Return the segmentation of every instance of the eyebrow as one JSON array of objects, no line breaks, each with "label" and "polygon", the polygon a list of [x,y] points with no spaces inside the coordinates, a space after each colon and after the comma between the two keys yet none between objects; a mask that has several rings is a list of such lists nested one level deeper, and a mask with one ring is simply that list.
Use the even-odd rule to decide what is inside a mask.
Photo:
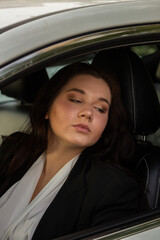
[{"label": "eyebrow", "polygon": [[[72,88],[72,89],[67,90],[67,92],[74,91],[84,95],[86,94],[84,90],[76,88]],[[97,99],[100,101],[102,101],[106,103],[110,106],[110,104],[108,100],[104,98],[101,97]]]},{"label": "eyebrow", "polygon": [[66,91],[68,92],[73,91],[83,94],[85,94],[85,91],[77,88],[73,88]]}]

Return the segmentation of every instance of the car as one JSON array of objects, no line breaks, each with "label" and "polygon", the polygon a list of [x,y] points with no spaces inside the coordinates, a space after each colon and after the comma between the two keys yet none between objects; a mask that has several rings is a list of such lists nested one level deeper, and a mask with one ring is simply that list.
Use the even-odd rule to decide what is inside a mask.
[{"label": "car", "polygon": [[78,0],[79,5],[54,12],[50,11],[42,15],[40,14],[35,17],[26,17],[23,21],[11,23],[1,28],[0,43],[0,132],[0,144],[5,137],[16,131],[23,130],[28,123],[29,112],[39,88],[54,75],[59,69],[68,64],[79,61],[91,63],[99,56],[98,60],[100,65],[106,67],[106,56],[110,58],[110,63],[114,68],[120,83],[123,101],[126,109],[129,128],[132,135],[135,141],[135,154],[133,160],[128,163],[127,168],[133,171],[142,182],[144,186],[144,192],[148,201],[148,211],[140,213],[133,217],[105,225],[72,234],[57,239],[105,239],[119,239],[132,240],[143,239],[148,240],[153,238],[159,240],[160,232],[160,188],[159,184],[160,180],[160,133],[159,129],[160,125],[160,16],[160,0],[125,0],[86,1]]}]

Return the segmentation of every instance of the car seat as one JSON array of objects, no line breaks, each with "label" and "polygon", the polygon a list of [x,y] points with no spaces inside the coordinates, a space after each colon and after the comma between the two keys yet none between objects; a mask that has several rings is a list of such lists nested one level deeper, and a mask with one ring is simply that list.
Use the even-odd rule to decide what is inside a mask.
[{"label": "car seat", "polygon": [[19,79],[1,89],[1,94],[10,98],[0,102],[0,111],[1,109],[0,120],[1,123],[0,128],[0,144],[2,143],[3,139],[4,138],[12,133],[16,131],[24,130],[26,127],[28,123],[28,118],[31,105],[32,107],[32,102],[33,102],[38,91],[48,79],[48,77],[47,73],[45,69],[43,69],[36,72],[29,74],[29,75]]},{"label": "car seat", "polygon": [[152,134],[156,132],[160,126],[160,106],[156,91],[153,82],[142,61],[137,55],[128,49],[119,50],[119,49],[115,50],[103,51],[99,52],[95,57],[92,64],[97,66],[103,69],[108,69],[116,74],[120,84],[121,90],[122,98],[126,111],[128,119],[128,123],[129,129],[135,140],[135,152],[134,156],[132,160],[128,166],[134,171],[136,176],[143,184],[143,189],[148,201],[149,208],[153,209],[160,206],[160,147],[155,146],[147,139],[148,135]]},{"label": "car seat", "polygon": [[17,80],[5,87],[1,90],[2,94],[16,99],[21,101],[23,103],[33,103],[34,100],[38,91],[49,78],[45,69],[43,69],[41,70],[24,77]]}]

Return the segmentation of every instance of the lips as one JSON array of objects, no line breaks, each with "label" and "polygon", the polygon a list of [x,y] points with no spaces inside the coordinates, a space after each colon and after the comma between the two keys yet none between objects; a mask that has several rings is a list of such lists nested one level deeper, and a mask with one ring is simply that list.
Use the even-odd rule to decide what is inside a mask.
[{"label": "lips", "polygon": [[72,126],[74,127],[74,128],[79,131],[85,133],[87,133],[91,132],[90,128],[86,125],[82,124],[77,124]]}]

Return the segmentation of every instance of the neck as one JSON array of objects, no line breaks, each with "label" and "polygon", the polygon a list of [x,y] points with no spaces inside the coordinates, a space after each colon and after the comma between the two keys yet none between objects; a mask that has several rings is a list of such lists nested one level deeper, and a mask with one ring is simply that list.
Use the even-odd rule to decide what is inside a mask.
[{"label": "neck", "polygon": [[48,147],[46,153],[47,160],[49,160],[49,159],[53,162],[62,162],[66,163],[72,159],[73,158],[81,153],[81,151],[76,149],[71,149],[63,147],[63,148],[61,147],[57,148],[51,147],[53,148]]},{"label": "neck", "polygon": [[54,148],[52,148],[52,149],[48,147],[46,153],[46,159],[43,171],[43,175],[45,176],[49,176],[53,177],[61,168],[73,158],[79,154],[80,154],[80,152],[74,151],[66,151],[68,150],[58,148],[54,150]]},{"label": "neck", "polygon": [[63,166],[73,158],[78,155],[84,150],[82,149],[77,147],[69,146],[68,145],[63,143],[63,142],[56,141],[54,138],[53,142],[51,139],[48,139],[48,146],[46,152],[46,164],[45,164],[48,169],[50,168],[51,169],[60,168]]},{"label": "neck", "polygon": [[50,161],[54,162],[58,162],[60,161],[66,163],[72,159],[74,157],[80,154],[80,153],[85,149],[80,147],[74,146],[65,142],[61,139],[56,138],[55,135],[53,138],[53,133],[50,133],[50,130],[48,133],[48,144],[46,153],[47,161],[50,159]]}]

